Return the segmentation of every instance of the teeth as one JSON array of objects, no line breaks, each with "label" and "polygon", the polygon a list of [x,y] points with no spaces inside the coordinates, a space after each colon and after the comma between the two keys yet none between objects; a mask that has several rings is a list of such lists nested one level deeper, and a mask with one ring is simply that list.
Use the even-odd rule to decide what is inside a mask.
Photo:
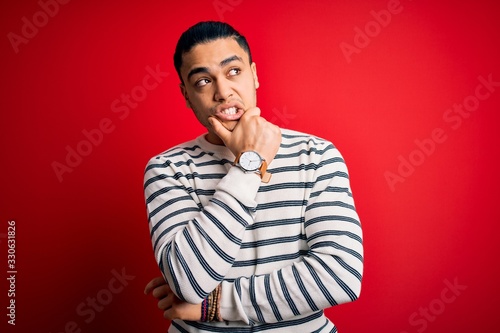
[{"label": "teeth", "polygon": [[222,110],[222,114],[223,113],[227,115],[232,115],[236,114],[237,110],[236,107],[230,107],[230,108]]}]

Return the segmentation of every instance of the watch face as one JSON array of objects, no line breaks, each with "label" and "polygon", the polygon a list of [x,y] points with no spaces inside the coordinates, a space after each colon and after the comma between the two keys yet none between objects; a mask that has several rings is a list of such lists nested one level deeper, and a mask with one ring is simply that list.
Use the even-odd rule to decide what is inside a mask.
[{"label": "watch face", "polygon": [[262,163],[262,159],[261,158],[257,153],[252,151],[247,151],[249,152],[245,152],[240,156],[239,163],[244,170],[249,171],[254,171],[258,170]]}]

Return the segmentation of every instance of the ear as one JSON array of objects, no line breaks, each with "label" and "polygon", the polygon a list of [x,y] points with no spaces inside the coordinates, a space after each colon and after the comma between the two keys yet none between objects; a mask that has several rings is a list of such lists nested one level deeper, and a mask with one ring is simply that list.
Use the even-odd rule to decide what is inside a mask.
[{"label": "ear", "polygon": [[186,102],[186,106],[187,108],[191,108],[191,106],[189,100],[189,99],[185,85],[182,82],[179,86],[182,94]]},{"label": "ear", "polygon": [[256,66],[255,62],[252,62],[251,67],[251,71],[252,69],[253,77],[256,90],[258,87],[259,89],[259,83],[257,73]]}]

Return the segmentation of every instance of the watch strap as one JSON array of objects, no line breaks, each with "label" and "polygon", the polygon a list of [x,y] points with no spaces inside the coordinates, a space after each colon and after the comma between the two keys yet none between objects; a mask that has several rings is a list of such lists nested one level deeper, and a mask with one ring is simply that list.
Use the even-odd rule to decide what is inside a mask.
[{"label": "watch strap", "polygon": [[262,164],[259,170],[260,170],[260,172],[259,174],[263,183],[269,183],[270,180],[272,175],[268,172],[267,171],[267,163],[264,159],[262,163]]}]

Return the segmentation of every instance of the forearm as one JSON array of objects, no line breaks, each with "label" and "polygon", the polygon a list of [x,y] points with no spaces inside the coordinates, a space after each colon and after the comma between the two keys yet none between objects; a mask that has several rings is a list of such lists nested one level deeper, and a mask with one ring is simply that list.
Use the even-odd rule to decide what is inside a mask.
[{"label": "forearm", "polygon": [[336,305],[356,300],[359,296],[361,287],[362,261],[359,254],[361,250],[359,241],[354,241],[352,246],[354,254],[340,254],[312,253],[300,262],[290,265],[266,275],[253,276],[249,278],[241,277],[232,282],[223,281],[222,289],[221,315],[224,320],[233,321],[243,321],[249,323],[270,323],[288,320],[301,315],[306,315]]},{"label": "forearm", "polygon": [[[253,215],[256,205],[254,197],[261,181],[254,175],[247,175],[237,168],[233,167],[219,182],[209,203],[202,207],[184,190],[180,190],[179,184],[167,184],[166,179],[156,189],[150,185],[148,197],[156,197],[148,206],[150,214],[150,223],[156,258],[167,281],[178,297],[191,303],[200,303],[220,282],[231,267],[240,247],[241,241],[246,227],[253,223]],[[186,200],[176,200],[182,196]],[[157,196],[158,191],[163,194]]]}]

